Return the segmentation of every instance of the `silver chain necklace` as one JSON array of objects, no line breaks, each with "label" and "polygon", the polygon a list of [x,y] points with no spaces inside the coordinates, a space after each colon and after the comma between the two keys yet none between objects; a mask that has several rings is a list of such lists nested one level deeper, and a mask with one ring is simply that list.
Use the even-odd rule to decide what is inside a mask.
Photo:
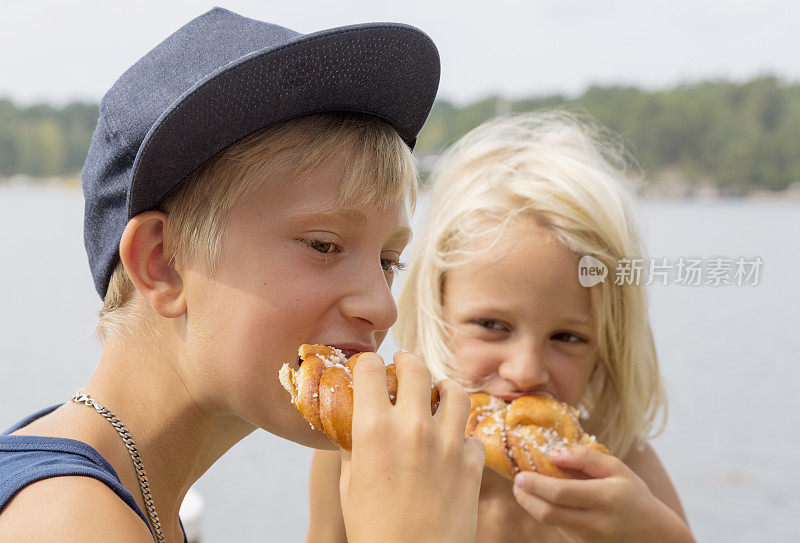
[{"label": "silver chain necklace", "polygon": [[147,511],[153,527],[158,543],[165,543],[165,540],[154,504],[150,494],[146,473],[132,437],[121,421],[116,418],[112,412],[91,398],[88,394],[84,394],[79,391],[72,396],[72,402],[81,403],[94,408],[98,413],[107,419],[118,432],[129,451],[139,480],[140,486]]}]

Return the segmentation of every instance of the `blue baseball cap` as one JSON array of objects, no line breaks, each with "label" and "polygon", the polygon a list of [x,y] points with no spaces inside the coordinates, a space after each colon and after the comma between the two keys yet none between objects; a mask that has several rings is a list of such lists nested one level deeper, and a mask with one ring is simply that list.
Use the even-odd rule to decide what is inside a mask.
[{"label": "blue baseball cap", "polygon": [[123,73],[100,102],[100,115],[81,175],[85,198],[84,241],[96,290],[104,299],[114,267],[119,261],[119,244],[128,219],[157,206],[190,173],[231,144],[263,128],[307,114],[340,111],[372,115],[389,123],[412,149],[433,104],[439,81],[440,67],[437,49],[427,34],[411,26],[392,23],[368,23],[303,34],[277,25],[247,18],[217,6],[176,31]]}]

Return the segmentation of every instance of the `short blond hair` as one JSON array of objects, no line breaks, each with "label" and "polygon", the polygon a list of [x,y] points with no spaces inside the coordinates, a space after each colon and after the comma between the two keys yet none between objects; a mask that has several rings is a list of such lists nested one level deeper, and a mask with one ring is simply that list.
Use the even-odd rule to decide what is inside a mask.
[{"label": "short blond hair", "polygon": [[[393,128],[372,116],[347,113],[324,113],[290,120],[251,135],[229,147],[190,174],[179,187],[159,204],[158,209],[168,215],[164,244],[174,262],[191,263],[212,274],[219,261],[227,216],[231,209],[254,192],[266,176],[284,174],[293,181],[301,181],[310,173],[344,149],[348,149],[344,174],[338,193],[339,205],[384,209],[399,199],[404,199],[410,211],[415,207],[417,193],[417,169],[410,150]],[[122,263],[118,262],[112,274],[96,328],[97,337],[102,341],[131,334],[142,320],[148,305],[137,292]]]},{"label": "short blond hair", "polygon": [[[409,270],[398,300],[399,318],[394,330],[399,346],[422,355],[436,378],[459,378],[458,364],[447,345],[451,336],[443,314],[443,289],[447,270],[470,261],[490,246],[516,218],[531,218],[551,231],[564,246],[579,255],[591,255],[615,271],[618,259],[643,257],[644,249],[635,222],[632,174],[638,174],[638,168],[616,138],[589,118],[561,111],[553,111],[503,117],[488,122],[471,131],[446,152],[432,173],[432,202],[427,221],[417,241]],[[584,426],[619,456],[625,456],[632,445],[664,427],[666,405],[649,321],[644,286],[618,286],[611,279],[589,289],[596,327],[598,363],[582,400],[590,415]]]}]

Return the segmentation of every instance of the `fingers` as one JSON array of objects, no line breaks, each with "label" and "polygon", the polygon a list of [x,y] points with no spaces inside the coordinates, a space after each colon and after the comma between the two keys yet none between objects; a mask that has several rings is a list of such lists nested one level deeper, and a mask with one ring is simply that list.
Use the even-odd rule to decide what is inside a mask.
[{"label": "fingers", "polygon": [[518,503],[527,511],[539,521],[551,525],[566,526],[577,523],[580,517],[580,513],[584,513],[584,510],[567,507],[551,503],[537,495],[526,491],[520,486],[515,484],[513,488],[513,493]]},{"label": "fingers", "polygon": [[533,472],[522,472],[515,477],[514,484],[527,492],[556,505],[575,508],[605,509],[609,500],[607,495],[609,487],[606,480],[610,477],[620,475],[626,468],[617,458],[583,446],[578,445],[560,451],[549,453],[548,458],[560,467],[580,471],[593,478],[588,480],[564,479],[546,476]]},{"label": "fingers", "polygon": [[475,438],[465,439],[463,434],[469,408],[466,395],[455,383],[445,382],[436,389],[441,393],[440,407],[435,420],[431,413],[431,378],[429,370],[418,357],[408,352],[396,354],[394,358],[398,387],[394,407],[389,401],[384,370],[379,358],[372,356],[361,358],[354,368],[353,455],[342,454],[341,501],[348,539],[352,541],[475,541],[478,502],[485,455],[484,445]]},{"label": "fingers", "polygon": [[461,386],[451,379],[445,379],[437,381],[436,385],[439,391],[440,397],[439,407],[433,418],[437,421],[449,440],[460,442],[464,439],[464,433],[470,410],[470,400],[468,394]]},{"label": "fingers", "polygon": [[519,488],[528,494],[533,495],[552,504],[565,507],[582,509],[595,508],[602,508],[604,502],[602,498],[603,492],[603,481],[589,480],[574,480],[552,477],[532,472],[520,472],[514,479],[515,490]]},{"label": "fingers", "polygon": [[571,447],[550,453],[549,459],[559,467],[581,471],[592,478],[606,478],[611,476],[620,474],[625,468],[624,464],[615,457],[581,445],[576,445]]},{"label": "fingers", "polygon": [[396,368],[398,383],[398,393],[395,405],[403,409],[407,409],[421,416],[424,414],[430,418],[430,400],[431,374],[427,367],[418,356],[406,351],[396,352],[393,358]]},{"label": "fingers", "polygon": [[359,358],[353,370],[353,392],[354,414],[361,413],[368,416],[372,416],[388,409],[390,405],[387,391],[385,366],[380,356],[375,353],[362,353]]},{"label": "fingers", "polygon": [[[393,355],[398,379],[398,392],[396,406],[402,409],[407,409],[418,415],[427,419],[430,415],[431,387],[431,373],[419,357],[409,352],[402,351]],[[451,379],[443,379],[435,383],[439,393],[439,406],[433,418],[438,423],[438,430],[445,441],[453,446],[452,448],[460,450],[464,445],[464,433],[470,410],[470,402],[469,395],[461,386]],[[481,443],[480,463],[482,467],[486,452]],[[476,443],[469,446],[476,449]]]},{"label": "fingers", "polygon": [[[521,487],[514,484],[513,493],[518,503],[533,517],[544,524],[553,526],[569,528],[569,531],[575,531],[585,533],[593,533],[601,531],[606,521],[602,512],[595,510],[587,510],[568,507],[552,503],[534,494],[528,493]],[[546,479],[549,477],[539,475],[540,478]]]},{"label": "fingers", "polygon": [[472,437],[468,437],[463,440],[464,449],[464,453],[474,469],[478,471],[479,476],[477,478],[479,485],[485,464],[486,451],[485,446],[480,439]]}]

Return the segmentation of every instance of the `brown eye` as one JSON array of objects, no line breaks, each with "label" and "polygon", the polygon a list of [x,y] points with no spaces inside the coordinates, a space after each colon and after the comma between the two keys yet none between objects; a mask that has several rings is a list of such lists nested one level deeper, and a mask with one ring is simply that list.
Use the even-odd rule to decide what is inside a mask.
[{"label": "brown eye", "polygon": [[326,242],[318,240],[310,240],[308,243],[311,248],[321,253],[329,253],[333,246],[333,244],[329,242]]},{"label": "brown eye", "polygon": [[552,339],[566,343],[585,343],[586,339],[582,337],[572,333],[568,332],[560,332],[553,335]]},{"label": "brown eye", "polygon": [[504,330],[505,326],[501,322],[491,319],[479,319],[475,322],[480,326],[492,330]]}]

